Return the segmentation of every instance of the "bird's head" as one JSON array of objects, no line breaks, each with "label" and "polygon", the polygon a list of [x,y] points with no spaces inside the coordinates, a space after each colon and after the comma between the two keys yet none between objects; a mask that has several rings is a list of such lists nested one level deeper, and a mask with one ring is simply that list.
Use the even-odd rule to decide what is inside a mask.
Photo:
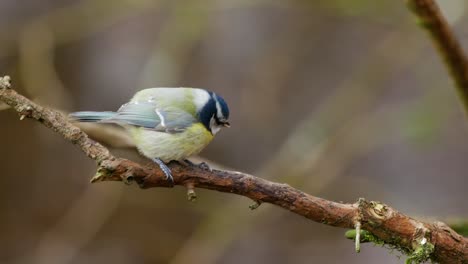
[{"label": "bird's head", "polygon": [[201,122],[214,136],[222,127],[230,127],[230,123],[228,122],[229,114],[229,109],[227,104],[223,98],[213,92],[204,91],[209,95],[207,96],[203,96],[195,97],[196,102],[195,102],[198,107],[198,115]]}]

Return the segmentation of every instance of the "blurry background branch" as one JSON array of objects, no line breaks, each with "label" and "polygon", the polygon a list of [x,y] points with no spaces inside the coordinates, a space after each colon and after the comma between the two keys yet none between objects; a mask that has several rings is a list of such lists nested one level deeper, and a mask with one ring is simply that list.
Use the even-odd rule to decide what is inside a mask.
[{"label": "blurry background branch", "polygon": [[418,18],[421,26],[428,30],[435,44],[439,50],[440,54],[445,61],[446,65],[454,80],[465,110],[468,111],[468,59],[454,33],[447,22],[437,4],[434,0],[408,0],[408,5]]},{"label": "blurry background branch", "polygon": [[[461,236],[444,224],[439,222],[433,223],[420,222],[402,214],[380,202],[368,202],[362,199],[356,204],[337,203],[329,201],[306,194],[285,184],[275,183],[243,173],[217,170],[209,171],[194,167],[181,166],[180,164],[171,164],[175,185],[192,186],[246,196],[259,204],[263,202],[271,203],[317,222],[339,227],[352,228],[359,226],[370,232],[378,239],[394,246],[408,255],[410,259],[420,262],[430,259],[443,263],[463,263],[468,261],[468,239]],[[171,187],[162,172],[155,167],[145,167],[131,161],[113,157],[105,147],[89,139],[85,133],[70,123],[58,112],[39,106],[10,89],[9,76],[0,79],[0,100],[12,107],[20,114],[21,118],[27,117],[35,119],[73,143],[79,146],[84,153],[98,163],[99,169],[92,182],[113,180],[129,182],[136,181],[141,188],[160,187]]]}]

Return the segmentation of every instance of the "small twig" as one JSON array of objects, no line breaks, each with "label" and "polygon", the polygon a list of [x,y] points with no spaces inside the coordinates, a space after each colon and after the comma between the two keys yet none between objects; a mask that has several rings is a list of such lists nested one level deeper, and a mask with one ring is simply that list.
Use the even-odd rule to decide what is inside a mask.
[{"label": "small twig", "polygon": [[[423,255],[442,263],[466,263],[468,259],[468,239],[459,235],[445,225],[421,222],[402,214],[390,207],[378,202],[370,202],[360,199],[358,203],[352,204],[338,203],[309,195],[286,184],[276,183],[244,173],[220,170],[206,170],[197,166],[186,166],[176,163],[169,164],[174,180],[174,185],[202,188],[241,195],[249,198],[259,203],[270,203],[317,222],[333,226],[347,228],[357,228],[356,219],[360,219],[360,228],[368,231],[382,241],[405,249],[409,252],[420,250],[430,253]],[[92,181],[136,181],[141,188],[162,187],[174,187],[167,180],[163,172],[157,166],[147,167],[131,161],[114,157],[106,148],[88,138],[88,136],[58,112],[42,107],[25,98],[3,84],[0,90],[0,100],[5,102],[22,115],[33,118],[61,135],[66,139],[77,145],[87,156],[95,160],[98,164],[98,172]],[[432,252],[425,247],[421,249],[420,237],[415,236],[422,227],[431,236],[426,238],[428,245],[435,245]],[[5,78],[2,78],[0,83],[5,83]]]},{"label": "small twig", "polygon": [[259,201],[255,200],[253,204],[249,205],[249,209],[254,210],[260,207],[261,203],[261,201]]},{"label": "small twig", "polygon": [[193,183],[189,182],[185,184],[185,186],[187,190],[187,197],[189,201],[194,202],[196,201],[197,197],[197,196],[195,192],[195,187]]}]

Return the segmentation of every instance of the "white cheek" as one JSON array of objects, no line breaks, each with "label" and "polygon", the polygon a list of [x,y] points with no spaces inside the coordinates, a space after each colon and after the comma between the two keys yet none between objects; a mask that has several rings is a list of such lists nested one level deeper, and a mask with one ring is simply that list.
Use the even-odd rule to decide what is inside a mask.
[{"label": "white cheek", "polygon": [[220,131],[221,127],[222,126],[220,126],[215,125],[211,127],[212,134],[214,135]]},{"label": "white cheek", "polygon": [[219,117],[223,116],[222,113],[221,107],[219,102],[217,101],[216,100],[217,115]]}]

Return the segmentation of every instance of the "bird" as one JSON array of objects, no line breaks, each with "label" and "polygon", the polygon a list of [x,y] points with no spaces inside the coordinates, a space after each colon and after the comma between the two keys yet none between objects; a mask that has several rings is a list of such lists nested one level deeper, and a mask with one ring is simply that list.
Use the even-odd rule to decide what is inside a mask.
[{"label": "bird", "polygon": [[166,164],[172,161],[184,162],[193,165],[187,158],[200,152],[211,142],[216,134],[224,127],[230,127],[229,119],[229,109],[225,100],[216,93],[200,88],[171,88],[159,87],[140,90],[132,97],[130,101],[122,105],[116,112],[110,111],[101,112],[89,111],[72,112],[69,117],[72,121],[81,122],[113,123],[122,126],[128,131],[140,154],[154,161],[164,173],[168,181],[174,182],[171,170]]}]

